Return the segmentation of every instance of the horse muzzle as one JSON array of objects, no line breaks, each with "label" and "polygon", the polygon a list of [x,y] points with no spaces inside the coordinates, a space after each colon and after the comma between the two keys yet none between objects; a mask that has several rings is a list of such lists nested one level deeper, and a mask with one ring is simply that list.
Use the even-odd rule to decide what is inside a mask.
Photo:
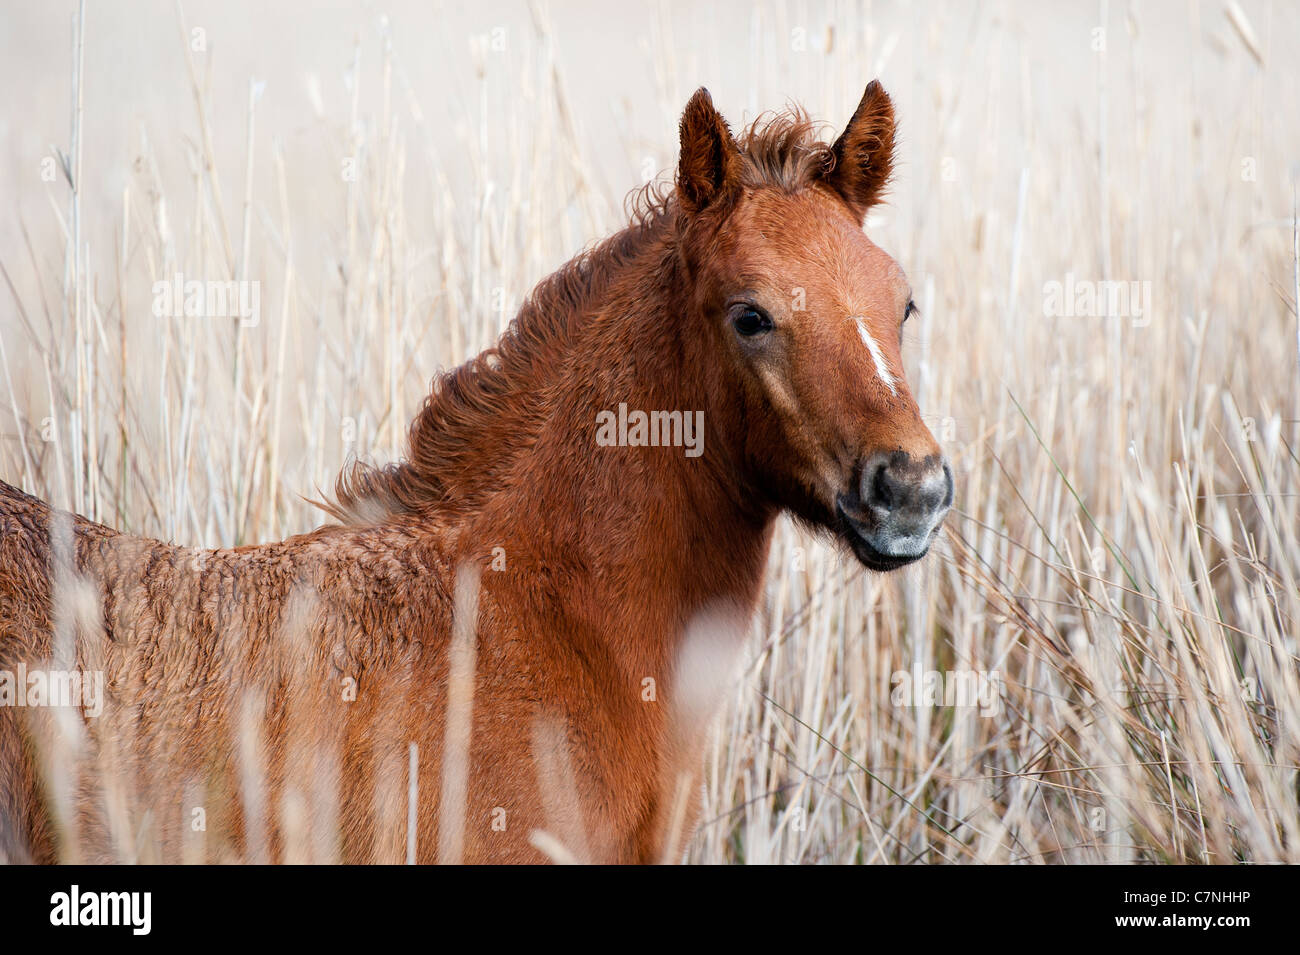
[{"label": "horse muzzle", "polygon": [[917,459],[901,451],[874,454],[864,461],[849,493],[838,495],[836,503],[841,533],[861,562],[872,570],[889,571],[913,562],[925,555],[952,504],[953,482],[951,470],[941,455],[932,455]]}]

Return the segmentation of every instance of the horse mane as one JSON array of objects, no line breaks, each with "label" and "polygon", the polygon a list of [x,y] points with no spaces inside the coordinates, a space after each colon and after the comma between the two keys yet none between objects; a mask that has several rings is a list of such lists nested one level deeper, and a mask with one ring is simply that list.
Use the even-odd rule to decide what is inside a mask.
[{"label": "horse mane", "polygon": [[[494,492],[511,461],[511,451],[527,443],[546,414],[536,398],[536,389],[562,361],[570,343],[615,276],[655,238],[674,237],[679,227],[673,183],[658,179],[630,193],[625,205],[630,221],[625,228],[575,256],[535,287],[494,347],[439,375],[409,428],[407,458],[380,468],[358,459],[345,467],[337,480],[332,500],[319,505],[343,524],[372,523],[393,515],[438,509],[455,512],[473,508]],[[742,183],[748,188],[775,187],[791,193],[809,186],[830,171],[835,161],[830,146],[818,139],[819,128],[800,107],[791,106],[784,111],[760,115],[739,137]]]}]

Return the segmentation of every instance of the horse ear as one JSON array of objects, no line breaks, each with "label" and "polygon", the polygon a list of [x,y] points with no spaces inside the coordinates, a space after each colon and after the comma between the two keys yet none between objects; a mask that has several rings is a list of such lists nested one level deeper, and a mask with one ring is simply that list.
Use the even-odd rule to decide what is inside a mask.
[{"label": "horse ear", "polygon": [[701,87],[687,103],[680,122],[680,156],[677,177],[677,192],[682,206],[688,214],[699,212],[720,198],[728,196],[739,185],[741,157],[728,125],[716,108],[707,89]]},{"label": "horse ear", "polygon": [[861,217],[880,199],[892,173],[895,132],[894,110],[890,98],[878,80],[873,80],[866,88],[864,95],[845,130],[830,149],[835,159],[826,180]]}]

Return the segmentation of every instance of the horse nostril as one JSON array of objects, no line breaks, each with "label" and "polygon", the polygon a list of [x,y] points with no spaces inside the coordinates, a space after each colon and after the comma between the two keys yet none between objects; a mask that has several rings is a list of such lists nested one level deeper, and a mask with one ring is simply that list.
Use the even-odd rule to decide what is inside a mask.
[{"label": "horse nostril", "polygon": [[952,482],[950,473],[945,463],[941,476],[932,474],[918,482],[916,486],[915,503],[919,508],[928,511],[936,511],[949,506],[952,498]]},{"label": "horse nostril", "polygon": [[896,454],[887,458],[878,457],[868,462],[863,471],[862,490],[865,505],[885,514],[904,512],[922,514],[932,514],[950,507],[953,500],[953,482],[951,470],[945,460],[936,469],[932,463],[919,466],[915,460]]},{"label": "horse nostril", "polygon": [[897,487],[889,474],[887,464],[882,463],[876,468],[871,480],[867,504],[871,506],[889,510],[894,507]]}]

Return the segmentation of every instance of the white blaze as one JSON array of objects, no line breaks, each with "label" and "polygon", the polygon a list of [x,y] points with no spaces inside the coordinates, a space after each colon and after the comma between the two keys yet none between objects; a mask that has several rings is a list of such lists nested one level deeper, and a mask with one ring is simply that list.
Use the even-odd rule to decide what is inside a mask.
[{"label": "white blaze", "polygon": [[897,396],[896,381],[877,343],[872,336],[867,326],[867,319],[863,316],[857,316],[855,320],[862,340],[870,352],[879,378],[895,397]]}]

